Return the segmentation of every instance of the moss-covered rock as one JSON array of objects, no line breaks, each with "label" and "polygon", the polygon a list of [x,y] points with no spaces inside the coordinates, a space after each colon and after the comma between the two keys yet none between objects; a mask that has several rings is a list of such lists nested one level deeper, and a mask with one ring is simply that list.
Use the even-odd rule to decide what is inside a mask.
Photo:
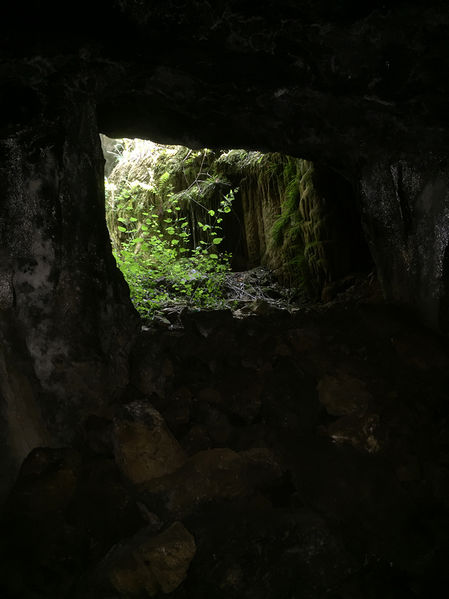
[{"label": "moss-covered rock", "polygon": [[287,158],[283,174],[283,191],[280,216],[275,222],[271,231],[273,245],[279,248],[275,256],[284,280],[292,284],[300,285],[314,298],[323,297],[323,291],[333,282],[356,270],[363,269],[369,262],[367,253],[361,232],[361,226],[354,208],[355,202],[351,188],[340,176],[326,168],[306,160]]}]

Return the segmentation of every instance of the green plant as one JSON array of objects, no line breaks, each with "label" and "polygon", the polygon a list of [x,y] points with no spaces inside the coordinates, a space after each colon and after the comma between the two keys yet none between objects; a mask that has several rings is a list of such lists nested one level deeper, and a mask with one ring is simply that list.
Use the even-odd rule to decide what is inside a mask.
[{"label": "green plant", "polygon": [[[116,213],[118,236],[112,236],[116,261],[129,286],[131,299],[142,317],[151,317],[163,306],[180,304],[195,308],[213,308],[223,305],[223,286],[225,274],[230,270],[230,254],[219,252],[219,247],[223,241],[222,228],[223,216],[230,212],[234,196],[233,190],[224,195],[217,210],[204,208],[205,222],[197,222],[204,235],[197,245],[192,247],[192,237],[187,217],[182,215],[178,197],[170,191],[162,211],[152,205],[136,216],[136,186],[125,185],[114,201],[113,208]],[[167,185],[168,177],[162,174],[163,184]]]}]

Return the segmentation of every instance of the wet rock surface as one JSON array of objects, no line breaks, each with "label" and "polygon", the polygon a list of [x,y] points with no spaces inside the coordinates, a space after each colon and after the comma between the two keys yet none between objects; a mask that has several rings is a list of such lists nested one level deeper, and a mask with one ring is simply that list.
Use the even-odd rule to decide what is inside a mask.
[{"label": "wet rock surface", "polygon": [[409,316],[369,295],[360,300],[361,287],[327,305],[297,312],[235,318],[230,312],[183,313],[184,328],[142,331],[131,353],[131,383],[112,420],[88,417],[76,449],[37,449],[26,459],[6,507],[3,523],[1,587],[4,597],[113,598],[169,596],[181,599],[205,598],[306,599],[426,598],[444,596],[448,581],[445,563],[449,547],[448,352],[445,341],[417,326]]}]

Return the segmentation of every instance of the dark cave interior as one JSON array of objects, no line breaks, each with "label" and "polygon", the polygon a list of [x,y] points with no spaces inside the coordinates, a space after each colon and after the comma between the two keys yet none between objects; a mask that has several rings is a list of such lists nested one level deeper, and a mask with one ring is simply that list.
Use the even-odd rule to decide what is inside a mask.
[{"label": "dark cave interior", "polygon": [[[448,304],[449,190],[448,182],[449,12],[442,1],[381,2],[269,1],[255,9],[249,2],[206,2],[113,0],[99,18],[81,3],[70,4],[59,26],[52,25],[53,3],[14,8],[2,24],[0,76],[0,495],[1,499],[0,592],[5,599],[122,599],[153,597],[238,599],[436,599],[447,595],[449,536]],[[355,198],[332,255],[339,257],[353,238],[346,227],[349,217],[360,223],[376,272],[351,279],[351,284],[292,314],[274,310],[237,319],[229,311],[185,312],[178,330],[143,328],[111,251],[104,210],[104,162],[98,132],[114,137],[140,137],[193,148],[216,147],[280,152],[309,161],[332,182],[323,194],[338,205],[332,175],[344,181]]]}]

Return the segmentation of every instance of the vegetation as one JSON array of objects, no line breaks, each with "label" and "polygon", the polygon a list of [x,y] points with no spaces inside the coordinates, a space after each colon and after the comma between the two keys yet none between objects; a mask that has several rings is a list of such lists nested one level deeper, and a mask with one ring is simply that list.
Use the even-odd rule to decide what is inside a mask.
[{"label": "vegetation", "polygon": [[[142,317],[151,317],[160,307],[180,304],[196,308],[220,307],[223,303],[223,288],[224,276],[230,269],[230,254],[219,250],[223,240],[223,219],[232,209],[234,191],[227,182],[214,178],[203,169],[204,159],[209,150],[203,150],[202,160],[192,182],[183,189],[175,193],[173,179],[179,173],[179,165],[183,164],[186,169],[197,163],[200,155],[184,148],[160,146],[135,140],[123,140],[124,144],[114,181],[106,180],[107,217],[116,260],[128,283],[133,303]],[[202,219],[196,218],[193,228],[185,205],[195,204],[201,211]],[[208,204],[211,194],[219,188],[221,192],[219,204],[213,209]],[[138,168],[144,162],[145,168]]]},{"label": "vegetation", "polygon": [[319,291],[316,284],[325,265],[325,256],[318,235],[321,229],[312,213],[317,205],[312,177],[313,165],[306,161],[275,153],[267,154],[255,151],[238,150],[214,151],[210,149],[193,150],[180,146],[164,146],[147,141],[122,139],[116,143],[116,165],[106,182],[107,220],[116,260],[129,285],[133,302],[143,317],[152,317],[157,310],[168,305],[184,305],[194,308],[224,307],[224,281],[236,251],[242,255],[247,269],[262,264],[274,272],[280,282],[314,296]]}]

